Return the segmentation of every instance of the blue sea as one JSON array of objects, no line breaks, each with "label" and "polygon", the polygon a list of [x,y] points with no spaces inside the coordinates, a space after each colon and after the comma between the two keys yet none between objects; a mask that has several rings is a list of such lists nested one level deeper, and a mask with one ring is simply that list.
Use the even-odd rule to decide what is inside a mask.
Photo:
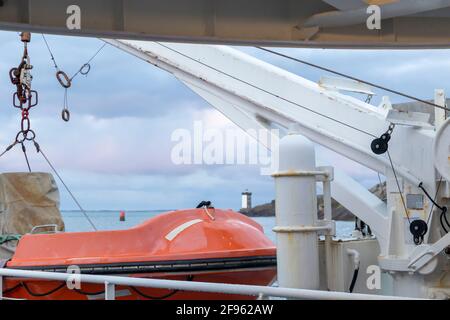
[{"label": "blue sea", "polygon": [[[126,221],[120,221],[119,218],[120,211],[105,211],[86,211],[86,213],[97,229],[98,230],[117,230],[130,228],[168,210],[138,211],[125,211],[126,215]],[[64,220],[66,229],[67,232],[86,231],[92,231],[93,229],[88,221],[81,211],[62,211],[62,216]],[[271,230],[275,225],[275,217],[256,217],[251,219],[253,219],[259,223],[264,229],[265,234],[275,243],[275,233]],[[350,236],[354,226],[354,222],[342,221],[338,221],[337,224],[336,236],[340,238],[345,238]]]}]

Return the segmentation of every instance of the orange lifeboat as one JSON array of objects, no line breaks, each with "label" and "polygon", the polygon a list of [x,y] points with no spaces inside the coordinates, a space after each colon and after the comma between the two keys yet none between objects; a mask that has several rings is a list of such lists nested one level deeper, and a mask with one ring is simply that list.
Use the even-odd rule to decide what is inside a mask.
[{"label": "orange lifeboat", "polygon": [[[18,245],[15,254],[7,264],[7,268],[56,272],[66,272],[68,267],[75,265],[79,267],[81,273],[195,281],[255,285],[269,285],[276,275],[276,250],[274,244],[265,235],[261,226],[248,217],[230,210],[200,208],[196,209],[173,211],[159,215],[135,227],[126,230],[45,234],[30,234],[23,236]],[[3,294],[7,297],[33,299],[100,299],[104,296],[103,285],[83,283],[81,289],[69,289],[65,283],[47,280],[6,278]],[[190,292],[163,289],[116,286],[116,299],[247,299],[252,297],[212,293]]]}]

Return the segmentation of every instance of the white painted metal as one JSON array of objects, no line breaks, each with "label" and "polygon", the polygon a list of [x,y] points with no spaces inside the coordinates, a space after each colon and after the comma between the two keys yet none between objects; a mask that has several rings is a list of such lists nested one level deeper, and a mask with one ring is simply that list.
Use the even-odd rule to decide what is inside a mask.
[{"label": "white painted metal", "polygon": [[369,85],[353,80],[344,78],[336,77],[322,76],[318,83],[322,87],[331,90],[342,91],[346,91],[358,93],[365,94],[372,96],[375,94]]},{"label": "white painted metal", "polygon": [[[427,127],[410,121],[396,127],[389,143],[389,154],[375,155],[370,148],[371,141],[385,132],[390,123],[386,116],[391,106],[387,98],[381,106],[377,107],[326,88],[233,49],[220,46],[203,46],[184,44],[147,43],[131,41],[108,41],[113,45],[170,72],[237,124],[244,129],[268,128],[272,123],[288,129],[294,122],[299,134],[387,176],[387,205],[351,178],[336,170],[335,179],[331,184],[333,197],[369,225],[380,243],[380,264],[384,270],[396,270],[407,274],[396,278],[400,291],[420,297],[427,292],[426,288],[433,285],[429,279],[409,268],[408,264],[415,246],[412,240],[406,215],[413,214],[415,218],[427,220],[429,212],[425,209],[431,207],[430,201],[425,197],[423,209],[405,212],[401,200],[408,194],[422,194],[418,186],[420,181],[430,194],[436,194],[436,174],[432,149],[436,134],[431,126]],[[437,242],[442,237],[438,228],[432,228],[425,238]],[[406,277],[417,284],[418,290],[412,290],[404,285]],[[429,219],[433,223],[435,215]],[[443,202],[438,196],[437,201]]]},{"label": "white painted metal", "polygon": [[[332,262],[331,276],[328,283],[321,277],[321,289],[335,291],[348,292],[354,271],[355,263],[354,259],[349,255],[347,250],[350,249],[358,251],[360,255],[360,267],[353,293],[359,293],[385,295],[392,295],[392,287],[393,283],[392,278],[388,273],[382,273],[375,276],[373,268],[377,268],[377,254],[380,250],[379,245],[374,237],[366,237],[361,239],[354,238],[340,239],[334,239],[331,243],[331,252]],[[321,275],[325,273],[326,264],[325,263],[325,241],[320,241],[319,247],[320,253]],[[381,271],[376,269],[375,272]]]},{"label": "white painted metal", "polygon": [[347,249],[347,254],[351,257],[352,257],[354,265],[354,270],[359,269],[360,265],[360,255],[359,251],[358,251],[354,249]]},{"label": "white painted metal", "polygon": [[[374,155],[370,148],[371,141],[386,131],[389,123],[385,121],[385,111],[349,96],[324,89],[317,84],[233,49],[221,46],[203,46],[183,44],[168,44],[132,41],[104,40],[119,48],[151,63],[173,74],[222,112],[231,116],[233,121],[244,128],[255,127],[255,123],[259,123],[259,128],[265,128],[257,118],[267,119],[287,128],[292,123],[299,124],[299,132],[311,140],[327,147],[376,171],[384,172],[389,163],[387,158]],[[401,157],[395,153],[393,160],[397,167],[398,174],[404,177],[414,184],[418,184],[432,170],[412,161],[407,167],[399,164]],[[426,132],[432,130],[417,130],[415,138],[417,142],[426,145],[432,142],[434,134]],[[410,135],[411,128],[399,126],[397,136]]]},{"label": "white painted metal", "polygon": [[[448,233],[432,245],[423,245],[417,248],[412,256],[408,262],[408,268],[409,268],[415,271],[421,271],[421,269],[425,267],[433,261],[436,262],[436,256],[442,252],[446,247],[450,246],[450,233]],[[437,263],[434,263],[433,266],[434,266],[432,272],[437,267]]]},{"label": "white painted metal", "polygon": [[[346,11],[339,11],[320,13],[309,18],[304,24],[305,27],[331,27],[346,26],[365,23],[368,18],[367,7],[367,3],[361,2],[360,7]],[[386,4],[380,6],[382,19],[389,19],[395,17],[406,16],[439,9],[442,9],[450,6],[450,1],[446,0],[409,0],[407,1],[391,1]]]},{"label": "white painted metal", "polygon": [[434,142],[434,146],[433,151],[435,159],[435,164],[436,168],[443,177],[448,181],[450,181],[450,119],[446,119],[448,120],[442,124],[439,129],[436,135],[436,138]]},{"label": "white painted metal", "polygon": [[[436,108],[435,111],[435,127],[439,129],[445,121],[446,119],[446,111],[442,109]],[[434,100],[435,104],[442,106],[446,106],[446,102],[445,99],[446,99],[444,90],[442,89],[436,89],[435,92],[435,96]]]},{"label": "white painted metal", "polygon": [[[174,290],[178,290],[198,292],[209,292],[256,296],[262,294],[266,296],[281,297],[299,299],[343,300],[392,300],[403,299],[402,297],[386,296],[381,296],[365,294],[352,294],[341,292],[336,292],[287,288],[271,287],[249,285],[227,284],[204,282],[155,279],[114,276],[80,274],[79,277],[81,283],[109,284],[112,291],[112,285],[117,286],[129,286],[153,288],[162,288]],[[69,280],[72,274],[64,273],[24,270],[16,269],[0,268],[0,277],[14,277],[34,279],[39,279],[63,281]]]},{"label": "white painted metal", "polygon": [[[326,171],[329,173],[327,179],[324,179],[323,184],[323,201],[324,221],[330,222],[334,222],[332,218],[332,202],[331,183],[334,179],[334,171],[332,167],[320,167],[317,169]],[[331,282],[333,263],[331,252],[332,248],[331,247],[332,238],[335,234],[335,228],[334,231],[329,232],[325,234],[325,263],[327,286],[328,291],[331,287]]]},{"label": "white painted metal", "polygon": [[[371,127],[374,134],[384,132],[389,124],[384,121],[384,111],[355,99],[338,93],[327,91],[316,84],[232,49],[220,47],[150,43],[115,41],[107,40],[112,44],[173,74],[243,129],[255,128],[264,129],[265,125],[258,121],[258,116],[287,127],[294,122],[299,123],[301,133],[312,140],[363,164],[374,170],[384,173],[389,165],[387,158],[373,155],[369,147],[372,137],[334,121],[328,120],[334,118],[349,124],[353,127],[367,130]],[[389,235],[388,218],[385,204],[353,181],[349,187],[350,178],[340,172],[333,183],[333,197],[369,224],[382,243],[382,253],[387,252]],[[404,175],[416,185],[423,179],[415,177],[410,173],[434,174],[433,170],[423,167],[421,161],[413,161],[410,168],[403,168],[393,156],[393,160],[399,175]],[[424,130],[419,130],[416,141],[427,148],[431,145],[433,136]],[[307,110],[298,106],[305,105],[305,101],[309,105]],[[397,131],[410,131],[409,129],[400,127]],[[432,156],[424,150],[421,156]],[[403,154],[399,153],[394,156],[403,159]],[[405,136],[413,134],[415,133],[406,132]],[[298,105],[291,104],[298,101]]]},{"label": "white painted metal", "polygon": [[104,282],[105,288],[105,300],[115,300],[116,296],[115,284],[107,281]]},{"label": "white painted metal", "polygon": [[312,171],[316,169],[314,145],[309,140],[298,134],[291,133],[281,139],[279,145],[279,171],[287,174],[275,173],[276,204],[275,202],[276,222],[277,227],[273,229],[277,234],[277,260],[278,282],[281,287],[285,287],[309,289],[318,289],[320,284],[319,273],[318,238],[316,223],[317,217],[316,177],[312,175],[299,175],[295,173],[303,170]]},{"label": "white painted metal", "polygon": [[418,128],[435,129],[429,122],[430,115],[426,113],[416,112],[403,112],[392,109],[388,109],[386,115],[386,120],[394,124],[410,126]]},{"label": "white painted metal", "polygon": [[[335,178],[332,184],[332,196],[340,202],[340,199],[352,199],[349,201],[341,202],[345,207],[356,215],[371,227],[373,233],[377,238],[380,244],[381,251],[381,255],[386,255],[388,251],[389,235],[389,218],[386,212],[386,204],[349,176],[345,175],[338,171],[335,171]],[[359,214],[364,211],[367,214]]]},{"label": "white painted metal", "polygon": [[[80,36],[137,39],[155,41],[214,43],[253,45],[354,48],[359,47],[371,48],[402,47],[424,48],[449,47],[450,14],[448,9],[436,10],[410,16],[402,17],[404,10],[382,25],[382,30],[369,30],[364,23],[348,27],[312,28],[304,28],[303,24],[309,17],[321,14],[330,18],[337,17],[339,22],[345,24],[352,22],[346,14],[339,16],[340,12],[329,12],[334,8],[323,1],[305,0],[251,0],[241,1],[238,6],[231,0],[104,0],[99,1],[79,0],[73,2],[49,0],[22,0],[18,1],[1,1],[0,6],[0,29],[4,30],[25,31]],[[421,11],[415,9],[414,3],[418,1],[422,2],[421,10],[429,10],[437,0],[395,0],[396,5],[405,8],[409,13]],[[356,6],[354,0],[326,0],[342,10],[360,9],[368,6],[367,1],[360,1]],[[73,20],[73,12],[68,8],[75,4],[80,8],[80,28],[68,28],[67,21]],[[383,18],[392,17],[391,12],[383,12]],[[368,14],[363,10],[360,19],[368,18]]]}]

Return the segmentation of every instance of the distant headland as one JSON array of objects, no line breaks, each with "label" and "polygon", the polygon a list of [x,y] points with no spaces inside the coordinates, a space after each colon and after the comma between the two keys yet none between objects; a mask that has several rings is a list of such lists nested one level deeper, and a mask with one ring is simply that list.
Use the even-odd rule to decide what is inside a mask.
[{"label": "distant headland", "polygon": [[[239,212],[251,217],[264,217],[275,216],[275,200],[273,200],[269,203],[260,205],[247,209],[241,209]],[[332,199],[332,215],[334,220],[347,221],[354,219],[354,215],[348,210],[334,199]],[[378,184],[373,187],[368,190],[384,201],[386,201],[386,183],[381,183],[383,184]],[[318,215],[319,219],[323,219],[323,199],[322,195],[318,195]]]}]

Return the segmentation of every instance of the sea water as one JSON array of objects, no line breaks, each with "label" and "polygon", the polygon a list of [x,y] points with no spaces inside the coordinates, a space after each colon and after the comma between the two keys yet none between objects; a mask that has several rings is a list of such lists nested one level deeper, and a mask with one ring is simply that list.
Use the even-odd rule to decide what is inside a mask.
[{"label": "sea water", "polygon": [[[137,225],[161,213],[169,211],[170,210],[137,211],[125,211],[126,215],[125,221],[120,221],[119,216],[121,211],[86,211],[86,214],[98,230],[116,230],[127,229]],[[62,216],[65,223],[66,232],[93,231],[92,227],[87,219],[81,211],[62,211]],[[254,217],[253,219],[263,227],[265,233],[271,240],[275,242],[276,235],[272,230],[275,225],[275,217]],[[336,221],[336,236],[340,238],[350,237],[352,231],[354,227],[354,223],[350,221]]]}]

